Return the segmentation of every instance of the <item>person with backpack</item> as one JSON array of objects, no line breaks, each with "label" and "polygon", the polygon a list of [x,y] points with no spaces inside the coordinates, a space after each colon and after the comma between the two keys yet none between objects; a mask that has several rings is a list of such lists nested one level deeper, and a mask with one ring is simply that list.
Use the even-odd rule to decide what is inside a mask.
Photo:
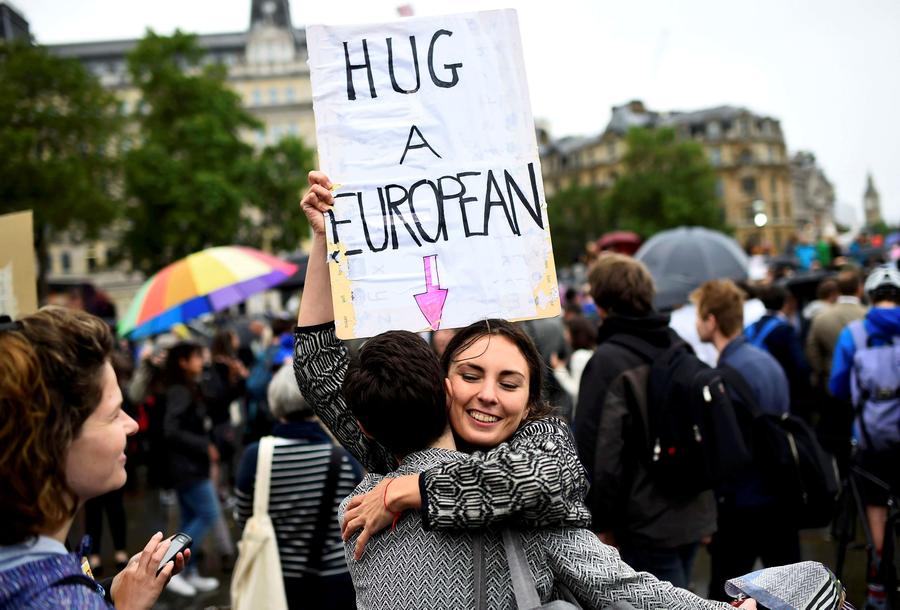
[{"label": "person with backpack", "polygon": [[643,423],[667,403],[663,398],[648,398],[652,356],[668,353],[675,346],[674,356],[687,356],[696,367],[705,367],[669,325],[669,318],[654,311],[652,306],[655,290],[652,277],[644,264],[624,255],[604,253],[589,271],[589,284],[602,322],[598,336],[598,346],[583,371],[573,428],[579,455],[591,482],[587,503],[593,518],[593,528],[604,542],[618,546],[623,560],[638,571],[646,571],[679,587],[688,586],[694,557],[702,540],[710,538],[716,528],[716,509],[712,489],[696,490],[690,476],[665,476],[653,471],[661,450],[658,434]]},{"label": "person with backpack", "polygon": [[[900,489],[900,400],[900,308],[900,273],[892,262],[877,268],[870,274],[865,283],[865,290],[872,305],[865,318],[849,323],[840,334],[835,350],[829,388],[834,397],[851,400],[855,411],[853,433],[858,449],[856,459],[861,468],[888,484],[895,495]],[[876,563],[881,554],[888,512],[888,491],[863,478],[861,484],[867,519],[875,547]],[[870,582],[870,593],[879,583]]]},{"label": "person with backpack", "polygon": [[[726,581],[751,571],[758,557],[767,568],[797,562],[801,559],[797,526],[784,517],[782,506],[771,483],[759,468],[748,467],[745,471],[718,488],[718,528],[709,547],[711,562],[709,598],[727,601],[724,589]],[[786,377],[780,365],[769,353],[753,345],[742,335],[743,319],[743,292],[730,280],[712,280],[701,285],[691,296],[697,310],[697,330],[701,340],[712,344],[719,353],[718,368],[727,370],[724,378],[733,402],[739,404],[745,399],[735,391],[735,386],[745,385],[755,408],[780,417],[789,413],[789,391]]]},{"label": "person with backpack", "polygon": [[799,335],[790,320],[789,314],[795,306],[795,298],[781,285],[772,285],[761,288],[758,296],[765,306],[767,312],[760,319],[746,327],[744,334],[750,344],[771,354],[782,368],[787,378],[790,391],[790,403],[792,412],[809,421],[812,412],[810,374],[810,368],[803,351]]}]

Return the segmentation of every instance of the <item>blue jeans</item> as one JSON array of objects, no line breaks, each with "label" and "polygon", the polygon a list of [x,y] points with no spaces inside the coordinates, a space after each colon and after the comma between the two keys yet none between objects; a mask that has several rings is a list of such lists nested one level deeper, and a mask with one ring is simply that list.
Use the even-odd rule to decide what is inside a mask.
[{"label": "blue jeans", "polygon": [[621,559],[635,570],[649,572],[661,580],[668,581],[678,588],[687,588],[690,580],[694,559],[700,543],[692,543],[669,549],[627,546],[623,545],[620,549]]},{"label": "blue jeans", "polygon": [[200,547],[205,536],[219,518],[221,509],[211,480],[207,479],[177,491],[181,514],[181,531],[192,538],[192,548],[195,553]]}]

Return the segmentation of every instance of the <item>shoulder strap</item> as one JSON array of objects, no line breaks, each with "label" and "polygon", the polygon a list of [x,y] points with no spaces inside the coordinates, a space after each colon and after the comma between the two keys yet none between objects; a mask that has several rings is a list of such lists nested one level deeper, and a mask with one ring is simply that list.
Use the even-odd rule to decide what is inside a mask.
[{"label": "shoulder strap", "polygon": [[474,586],[475,610],[490,610],[487,605],[487,597],[485,584],[484,557],[484,546],[483,533],[480,531],[475,531],[471,533],[472,539]]},{"label": "shoulder strap", "polygon": [[332,445],[326,479],[322,492],[315,530],[309,546],[309,558],[307,564],[309,568],[318,571],[321,565],[322,553],[327,536],[331,530],[330,526],[333,515],[335,495],[342,462],[342,455],[337,447]]},{"label": "shoulder strap", "polygon": [[857,351],[868,348],[868,334],[865,328],[863,319],[851,321],[847,326],[850,331],[855,347]]},{"label": "shoulder strap", "polygon": [[267,436],[260,439],[258,446],[258,450],[255,481],[254,486],[253,511],[253,516],[261,516],[268,513],[268,509],[270,493],[271,472],[274,452],[274,437]]},{"label": "shoulder strap", "polygon": [[747,331],[754,330],[751,332],[746,332],[748,340],[756,347],[762,347],[767,337],[783,322],[776,317],[772,317],[761,325],[759,321],[747,328]]},{"label": "shoulder strap", "polygon": [[718,367],[727,386],[732,388],[750,412],[754,419],[760,415],[760,410],[754,393],[752,389],[741,374],[735,369],[726,365]]},{"label": "shoulder strap", "polygon": [[519,534],[509,529],[504,529],[502,535],[511,577],[517,608],[522,609],[540,609],[542,604],[536,589],[535,582],[526,558]]}]

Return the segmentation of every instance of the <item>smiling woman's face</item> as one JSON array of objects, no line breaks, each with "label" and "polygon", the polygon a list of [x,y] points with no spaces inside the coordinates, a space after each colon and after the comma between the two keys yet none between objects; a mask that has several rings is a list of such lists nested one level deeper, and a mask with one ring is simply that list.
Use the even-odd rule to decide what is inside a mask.
[{"label": "smiling woman's face", "polygon": [[470,446],[480,449],[490,449],[509,439],[517,429],[528,413],[529,383],[529,371],[526,360],[513,342],[500,335],[485,335],[454,356],[446,381],[449,405],[449,417],[452,428],[459,439]]}]

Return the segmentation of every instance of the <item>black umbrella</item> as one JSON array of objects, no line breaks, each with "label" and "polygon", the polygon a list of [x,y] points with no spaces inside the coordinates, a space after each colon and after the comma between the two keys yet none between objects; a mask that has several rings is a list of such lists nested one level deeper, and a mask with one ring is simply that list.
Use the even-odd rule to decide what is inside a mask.
[{"label": "black umbrella", "polygon": [[665,310],[687,302],[689,293],[707,280],[725,278],[741,280],[747,279],[749,262],[748,258],[736,241],[722,233],[699,227],[681,227],[656,234],[639,249],[635,256],[649,268],[657,287],[655,305],[658,309]]}]

